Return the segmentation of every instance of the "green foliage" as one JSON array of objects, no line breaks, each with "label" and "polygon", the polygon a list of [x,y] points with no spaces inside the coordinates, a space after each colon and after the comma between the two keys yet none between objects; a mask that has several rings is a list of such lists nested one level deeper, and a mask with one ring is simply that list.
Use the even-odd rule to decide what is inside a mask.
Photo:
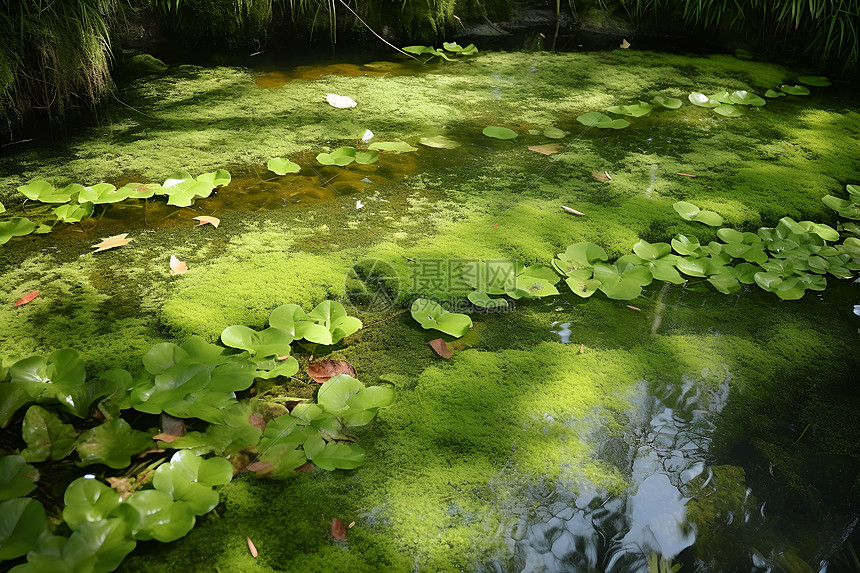
[{"label": "green foliage", "polygon": [[12,559],[25,555],[36,546],[40,538],[47,530],[48,524],[44,509],[38,501],[30,498],[17,497],[0,502],[0,561]]},{"label": "green foliage", "polygon": [[694,105],[701,107],[711,108],[715,108],[719,106],[721,102],[713,99],[699,92],[693,92],[688,95],[688,100]]},{"label": "green foliage", "polygon": [[36,229],[36,225],[27,218],[14,217],[6,221],[0,222],[0,245],[7,243],[12,237],[17,237],[24,236],[31,233]]},{"label": "green foliage", "polygon": [[848,199],[843,199],[830,195],[826,195],[822,200],[827,206],[836,211],[842,217],[855,220],[860,220],[860,186],[850,184],[845,186],[848,193]]},{"label": "green foliage", "polygon": [[672,205],[676,212],[685,220],[701,222],[709,226],[719,226],[723,224],[723,218],[718,214],[712,211],[704,211],[695,205],[682,201],[678,201]]},{"label": "green foliage", "polygon": [[784,84],[780,86],[780,90],[786,94],[790,95],[794,95],[801,96],[810,95],[810,90],[804,86],[800,85],[788,85]]},{"label": "green foliage", "polygon": [[77,194],[85,189],[80,185],[72,184],[62,189],[56,189],[53,185],[48,182],[40,180],[34,180],[26,185],[18,187],[17,190],[31,200],[40,201],[44,203],[66,203],[70,201],[72,196]]},{"label": "green foliage", "polygon": [[123,468],[129,465],[131,457],[151,448],[153,444],[150,434],[133,429],[122,417],[107,421],[81,434],[75,442],[75,448],[81,460],[81,465],[85,466],[98,463],[117,469]]},{"label": "green foliage", "polygon": [[316,404],[300,403],[289,413],[278,417],[268,423],[258,446],[260,451],[258,475],[282,478],[294,475],[294,470],[309,460],[325,470],[344,469],[353,469],[364,463],[365,451],[354,443],[355,439],[348,431],[349,427],[362,426],[370,422],[380,408],[389,406],[394,402],[395,393],[392,388],[381,386],[367,387],[355,378],[342,374],[331,378],[320,387]]},{"label": "green foliage", "polygon": [[602,129],[622,129],[629,126],[631,124],[627,120],[619,119],[613,119],[606,115],[599,112],[589,112],[579,115],[576,119],[582,124],[590,127],[594,127]]},{"label": "green foliage", "polygon": [[296,173],[300,171],[301,166],[287,159],[280,157],[271,158],[267,163],[267,168],[271,171],[279,175],[284,175],[288,173]]},{"label": "green foliage", "polygon": [[56,414],[37,405],[33,405],[27,410],[22,425],[22,436],[28,447],[21,452],[21,456],[29,462],[40,462],[48,459],[57,460],[65,458],[74,448],[78,436],[72,424],[64,424]]},{"label": "green foliage", "polygon": [[293,340],[291,333],[283,329],[271,327],[259,332],[241,325],[235,325],[226,328],[221,335],[221,342],[229,347],[237,348],[249,351],[253,355],[263,357],[289,355],[291,350],[290,345]]},{"label": "green foliage", "polygon": [[504,140],[509,139],[514,139],[519,135],[515,132],[507,128],[494,126],[488,126],[483,129],[482,133],[486,136],[491,138]]},{"label": "green foliage", "polygon": [[766,105],[765,100],[758,96],[745,90],[740,90],[732,93],[729,98],[732,103],[740,105],[748,105],[757,107]]},{"label": "green foliage", "polygon": [[682,105],[682,100],[660,95],[658,95],[653,98],[652,103],[657,107],[674,110],[679,109]]},{"label": "green foliage", "polygon": [[59,207],[52,209],[52,211],[60,222],[71,223],[75,223],[79,222],[83,219],[91,216],[94,210],[94,203],[90,202],[86,202],[79,205],[72,204],[62,205]]},{"label": "green foliage", "polygon": [[34,482],[38,479],[38,471],[32,466],[28,464],[23,456],[17,455],[7,455],[0,457],[0,501],[4,501],[24,496],[34,490],[36,486]]},{"label": "green foliage", "polygon": [[378,162],[378,152],[374,150],[364,151],[357,151],[354,147],[342,146],[329,153],[321,153],[316,156],[317,161],[324,165],[335,165],[343,167],[355,162],[361,164],[370,164]]},{"label": "green foliage", "polygon": [[721,104],[713,108],[714,112],[725,117],[739,117],[744,116],[746,112],[741,108],[735,106],[731,104]]},{"label": "green foliage", "polygon": [[472,326],[471,318],[464,314],[448,312],[440,305],[432,300],[421,298],[417,298],[412,303],[410,307],[410,311],[413,318],[425,329],[434,329],[455,337],[462,337]]},{"label": "green foliage", "polygon": [[296,339],[303,339],[313,343],[328,345],[335,344],[347,336],[359,330],[362,326],[361,320],[348,316],[343,305],[335,301],[326,300],[315,307],[311,312],[306,314],[298,305],[286,304],[274,309],[269,318],[270,326],[286,331]]},{"label": "green foliage", "polygon": [[416,45],[404,47],[402,51],[419,56],[427,55],[430,56],[423,61],[426,62],[437,57],[441,58],[447,61],[453,61],[457,58],[452,58],[449,54],[456,56],[466,56],[478,54],[478,50],[474,44],[470,44],[464,48],[456,43],[443,42],[443,49],[445,50],[422,45]]},{"label": "green foliage", "polygon": [[[654,107],[649,104],[640,100],[639,103],[625,106],[615,106],[607,108],[607,111],[611,113],[636,117],[641,117],[650,114],[653,108]],[[680,106],[680,100],[674,100],[679,102],[678,108]]]}]

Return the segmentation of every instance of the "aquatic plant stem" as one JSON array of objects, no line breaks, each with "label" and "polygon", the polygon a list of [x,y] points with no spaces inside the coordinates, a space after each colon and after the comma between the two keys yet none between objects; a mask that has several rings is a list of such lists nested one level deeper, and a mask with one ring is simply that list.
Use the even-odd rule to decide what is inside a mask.
[{"label": "aquatic plant stem", "polygon": [[421,61],[420,59],[410,54],[395,46],[386,40],[374,30],[353,10],[348,6],[344,0],[339,0],[342,5],[350,12],[354,15],[354,17],[358,20],[372,33],[379,39],[384,43],[398,52],[416,60]]}]

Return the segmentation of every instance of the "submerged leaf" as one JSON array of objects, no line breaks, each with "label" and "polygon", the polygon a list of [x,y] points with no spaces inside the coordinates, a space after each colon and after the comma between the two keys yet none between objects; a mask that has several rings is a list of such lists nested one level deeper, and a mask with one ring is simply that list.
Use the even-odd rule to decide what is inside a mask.
[{"label": "submerged leaf", "polygon": [[641,101],[637,104],[622,106],[613,106],[606,109],[611,113],[625,115],[635,117],[640,117],[649,114],[653,109],[651,105],[645,102]]},{"label": "submerged leaf", "polygon": [[765,93],[765,97],[770,98],[775,98],[784,97],[788,94],[786,94],[781,91],[776,91],[772,89],[768,89]]},{"label": "submerged leaf", "polygon": [[433,349],[437,354],[446,359],[450,359],[453,355],[453,353],[446,342],[441,338],[436,339],[432,340],[428,343]]},{"label": "submerged leaf", "polygon": [[419,143],[425,146],[433,148],[452,149],[460,147],[461,144],[443,135],[438,135],[436,136],[419,138]]},{"label": "submerged leaf", "polygon": [[178,259],[175,255],[171,255],[170,262],[169,264],[172,272],[175,274],[183,274],[187,272],[188,268],[187,263]]},{"label": "submerged leaf", "polygon": [[819,87],[826,87],[831,85],[831,81],[827,77],[821,76],[801,76],[796,79],[801,83],[812,86]]},{"label": "submerged leaf", "polygon": [[543,135],[551,139],[561,139],[567,136],[570,133],[568,132],[551,126],[544,129]]},{"label": "submerged leaf", "polygon": [[400,141],[395,141],[393,142],[377,142],[370,145],[368,149],[372,150],[404,153],[417,151],[418,148],[412,146],[407,143]]},{"label": "submerged leaf", "polygon": [[545,155],[551,155],[557,153],[565,148],[561,145],[555,144],[544,144],[542,145],[529,146],[528,149],[535,152]]},{"label": "submerged leaf", "polygon": [[343,522],[339,518],[334,518],[331,523],[331,534],[334,539],[342,541],[346,539],[346,529]]}]

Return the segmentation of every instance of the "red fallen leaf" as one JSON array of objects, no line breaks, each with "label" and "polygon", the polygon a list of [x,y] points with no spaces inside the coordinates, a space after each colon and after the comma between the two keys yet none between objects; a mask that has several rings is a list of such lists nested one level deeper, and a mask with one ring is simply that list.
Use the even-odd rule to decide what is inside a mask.
[{"label": "red fallen leaf", "polygon": [[261,414],[257,413],[252,413],[248,418],[248,422],[253,426],[257,428],[262,432],[265,431],[266,422]]},{"label": "red fallen leaf", "polygon": [[346,529],[342,521],[338,518],[334,518],[331,523],[331,534],[334,539],[342,541],[346,539]]},{"label": "red fallen leaf", "polygon": [[605,59],[614,59],[613,56],[607,55],[603,55],[602,58]]},{"label": "red fallen leaf", "polygon": [[584,354],[585,351],[584,344],[581,344],[579,350],[579,354]]},{"label": "red fallen leaf", "polygon": [[630,305],[625,305],[626,307],[631,309],[637,311],[641,312],[641,309],[637,307]]},{"label": "red fallen leaf", "polygon": [[493,228],[498,228],[498,223],[495,223],[493,226]]},{"label": "red fallen leaf", "polygon": [[321,384],[333,377],[340,374],[346,374],[355,378],[356,374],[355,368],[349,362],[341,360],[324,359],[324,360],[310,364],[307,369],[307,374],[316,382]]},{"label": "red fallen leaf", "polygon": [[676,173],[676,175],[688,177],[694,178],[698,176],[697,175],[684,173]]},{"label": "red fallen leaf", "polygon": [[253,472],[258,473],[264,473],[270,470],[275,465],[270,462],[261,462],[257,461],[248,465],[246,469]]},{"label": "red fallen leaf", "polygon": [[279,356],[275,358],[279,361],[284,361],[288,359],[289,359],[290,356],[289,355],[285,355],[283,356]]},{"label": "red fallen leaf", "polygon": [[446,359],[450,359],[453,355],[453,353],[446,343],[442,338],[438,338],[430,341],[429,344],[437,354]]},{"label": "red fallen leaf", "polygon": [[22,297],[13,304],[13,306],[20,306],[26,304],[30,302],[34,299],[40,294],[39,291],[32,291]]},{"label": "red fallen leaf", "polygon": [[250,552],[253,558],[257,558],[258,557],[258,553],[257,549],[254,544],[250,538],[251,537],[246,537],[247,544]]},{"label": "red fallen leaf", "polygon": [[295,471],[305,473],[311,473],[315,467],[313,463],[311,462],[306,462],[306,463],[301,466],[300,466],[293,471]]}]

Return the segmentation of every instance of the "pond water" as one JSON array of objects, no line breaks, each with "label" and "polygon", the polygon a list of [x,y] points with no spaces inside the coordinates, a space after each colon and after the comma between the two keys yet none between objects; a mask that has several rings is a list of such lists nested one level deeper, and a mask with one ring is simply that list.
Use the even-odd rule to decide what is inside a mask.
[{"label": "pond water", "polygon": [[[185,209],[166,205],[163,197],[98,206],[92,218],[0,245],[0,342],[5,360],[70,347],[79,351],[92,372],[121,366],[135,372],[152,344],[200,335],[213,342],[229,324],[263,328],[272,308],[292,302],[308,310],[326,298],[341,300],[366,326],[336,346],[293,349],[302,366],[324,356],[351,361],[363,383],[394,385],[398,400],[357,433],[368,460],[358,470],[300,473],[288,480],[262,480],[245,470],[220,490],[222,503],[184,538],[171,544],[141,542],[119,571],[342,571],[623,572],[670,571],[860,571],[856,553],[860,402],[856,388],[858,318],[856,282],[827,277],[827,288],[787,302],[750,284],[727,296],[695,276],[680,285],[654,281],[632,300],[576,297],[562,280],[557,297],[515,300],[493,313],[466,304],[456,266],[469,261],[512,261],[547,264],[570,244],[587,241],[603,246],[611,260],[631,252],[637,241],[668,242],[679,233],[716,241],[716,228],[679,218],[672,205],[681,199],[723,215],[725,227],[753,232],[786,216],[836,226],[836,215],[820,201],[860,181],[860,101],[841,85],[812,89],[811,96],[783,96],[734,119],[688,104],[688,93],[746,90],[759,94],[789,83],[806,71],[729,57],[637,51],[633,48],[585,53],[485,53],[458,61],[421,65],[405,60],[253,67],[173,65],[169,73],[132,79],[121,86],[105,123],[85,127],[64,142],[11,145],[0,161],[0,199],[10,215],[50,220],[50,209],[21,199],[15,188],[37,177],[59,185],[163,181],[180,168],[195,174],[226,168],[233,181]],[[444,336],[455,355],[445,361],[427,344],[441,333],[423,330],[404,310],[418,293],[470,313],[475,326],[462,338]],[[649,100],[658,95],[680,98],[680,110],[656,110],[621,130],[588,128],[575,120],[582,113]],[[321,166],[315,156],[346,144],[361,148],[375,141],[404,141],[417,149],[407,153],[380,152],[377,164]],[[263,399],[314,393],[302,369],[295,379],[257,387]],[[350,298],[356,277],[375,288],[384,283],[384,301]],[[134,240],[121,248],[92,254],[99,239],[124,232]],[[276,176],[265,163],[278,155],[300,164],[300,173]],[[481,134],[486,125],[511,128],[518,138],[500,141]],[[328,93],[351,96],[357,107],[337,110],[324,100]],[[334,517],[349,525],[345,543],[331,540],[329,525]],[[171,254],[189,263],[186,275],[170,273]],[[33,289],[40,297],[19,308],[10,304]],[[457,145],[451,149],[424,145],[441,135]],[[528,150],[528,146],[559,144],[552,156]],[[220,226],[195,226],[199,215],[219,217]],[[245,537],[253,539],[260,557],[250,556]],[[93,466],[98,477],[117,473]],[[567,132],[551,139],[547,127]]]}]

